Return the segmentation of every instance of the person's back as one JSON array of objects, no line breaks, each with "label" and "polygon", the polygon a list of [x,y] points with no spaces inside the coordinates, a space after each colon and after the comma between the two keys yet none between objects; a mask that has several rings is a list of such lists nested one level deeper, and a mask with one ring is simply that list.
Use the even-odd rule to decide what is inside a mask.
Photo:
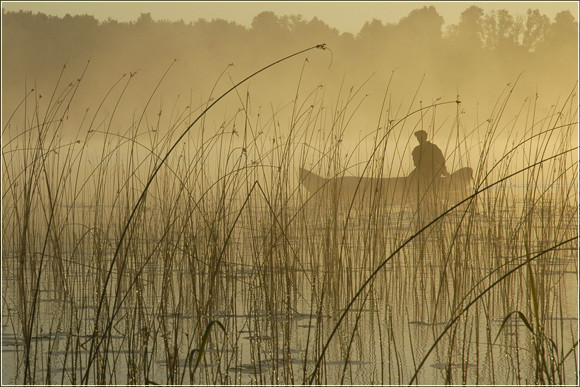
[{"label": "person's back", "polygon": [[449,174],[446,168],[444,155],[440,149],[434,144],[428,141],[427,140],[427,133],[421,130],[415,133],[415,135],[419,141],[419,145],[413,149],[412,154],[415,167],[420,176],[426,179],[431,179],[435,177],[440,177],[441,175],[448,176]]}]

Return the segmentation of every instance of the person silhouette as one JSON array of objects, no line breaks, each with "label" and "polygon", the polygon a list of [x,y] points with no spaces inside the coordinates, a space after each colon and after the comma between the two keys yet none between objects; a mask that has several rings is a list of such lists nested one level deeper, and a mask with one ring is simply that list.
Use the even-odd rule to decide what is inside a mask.
[{"label": "person silhouette", "polygon": [[414,133],[419,143],[419,145],[414,148],[412,152],[413,161],[416,169],[416,171],[421,179],[432,181],[435,178],[450,175],[446,168],[444,155],[440,149],[434,144],[428,141],[427,140],[427,132],[421,130]]}]

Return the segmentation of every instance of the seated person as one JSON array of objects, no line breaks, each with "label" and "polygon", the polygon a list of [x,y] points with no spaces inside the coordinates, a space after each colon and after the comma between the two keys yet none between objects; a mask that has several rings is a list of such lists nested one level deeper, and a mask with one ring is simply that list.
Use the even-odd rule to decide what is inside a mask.
[{"label": "seated person", "polygon": [[441,150],[434,144],[428,141],[427,140],[427,134],[423,129],[414,133],[417,138],[419,145],[413,149],[412,154],[414,164],[416,168],[416,171],[422,179],[432,180],[433,178],[450,175],[445,166],[445,159]]}]

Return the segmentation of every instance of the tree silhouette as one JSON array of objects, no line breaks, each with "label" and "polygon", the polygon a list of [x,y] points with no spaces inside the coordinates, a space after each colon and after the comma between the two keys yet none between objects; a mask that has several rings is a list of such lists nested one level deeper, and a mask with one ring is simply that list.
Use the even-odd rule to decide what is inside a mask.
[{"label": "tree silhouette", "polygon": [[459,49],[476,50],[481,48],[484,34],[483,29],[483,18],[484,12],[479,6],[472,6],[461,13],[459,22],[457,26],[452,26],[450,32],[450,39]]},{"label": "tree silhouette", "polygon": [[[44,83],[55,82],[64,64],[78,70],[91,58],[91,66],[86,83],[95,94],[123,74],[137,71],[145,83],[158,78],[175,58],[174,77],[166,81],[169,90],[175,92],[190,91],[207,96],[214,80],[232,63],[234,74],[243,74],[299,48],[319,43],[327,43],[332,50],[332,66],[327,62],[315,69],[313,64],[308,67],[309,74],[320,83],[322,79],[339,84],[345,80],[365,81],[372,74],[381,73],[382,80],[396,68],[401,79],[400,86],[392,86],[391,91],[396,95],[409,93],[409,84],[414,84],[425,72],[437,80],[436,91],[462,86],[481,95],[483,90],[505,84],[524,70],[531,85],[549,76],[553,83],[562,86],[577,80],[578,45],[578,24],[569,11],[560,12],[553,22],[537,10],[528,10],[526,15],[515,16],[504,10],[486,13],[475,4],[462,12],[458,23],[443,30],[444,20],[433,6],[415,9],[397,23],[384,24],[378,18],[365,23],[357,35],[341,33],[317,18],[306,20],[300,15],[278,17],[274,12],[262,12],[254,18],[249,28],[224,20],[199,20],[193,23],[154,21],[150,13],[141,14],[135,22],[118,22],[112,19],[100,23],[92,16],[67,16],[60,18],[26,12],[3,12],[3,104],[5,108],[22,95],[22,83],[25,79]],[[277,69],[277,91],[295,88],[297,67],[283,66]],[[256,92],[275,98],[275,90],[268,84]],[[256,79],[251,86],[260,84]]]},{"label": "tree silhouette", "polygon": [[550,22],[548,17],[540,13],[538,9],[533,10],[529,9],[527,15],[525,29],[523,36],[522,44],[527,50],[532,51],[536,49],[538,45],[542,44],[543,40],[546,39],[549,30]]}]

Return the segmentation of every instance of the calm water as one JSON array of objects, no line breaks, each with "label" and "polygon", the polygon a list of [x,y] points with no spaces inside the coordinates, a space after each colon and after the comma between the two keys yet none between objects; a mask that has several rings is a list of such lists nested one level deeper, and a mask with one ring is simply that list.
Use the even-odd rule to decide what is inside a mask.
[{"label": "calm water", "polygon": [[[374,269],[421,225],[412,210],[396,207],[374,213],[367,211],[328,213],[317,203],[300,212],[296,206],[274,216],[269,208],[250,203],[245,209],[240,203],[229,205],[230,211],[216,215],[217,223],[185,210],[174,219],[149,207],[113,268],[100,318],[103,327],[112,320],[110,333],[102,343],[88,383],[190,383],[276,384],[303,383],[312,372],[324,346],[346,306]],[[417,237],[388,262],[355,302],[336,331],[321,364],[319,384],[405,384],[450,319],[496,279],[526,258],[526,247],[536,252],[576,234],[577,223],[573,210],[533,218],[526,229],[519,207],[506,207],[504,214],[496,210],[491,217],[485,210],[452,214]],[[63,228],[58,247],[49,242],[44,258],[32,344],[32,376],[35,383],[73,384],[81,381],[89,358],[92,339],[102,289],[114,252],[118,230],[110,221],[90,229],[79,220],[92,218],[97,211],[112,212],[112,207],[96,209],[90,205],[68,208],[69,221]],[[519,310],[535,326],[528,272],[523,268],[482,297],[445,335],[420,370],[418,382],[424,384],[468,383],[489,384],[535,383],[536,364],[534,338],[521,319],[513,315],[496,339],[506,314]],[[577,340],[578,292],[577,243],[550,252],[532,264],[546,344],[552,339],[562,359]],[[2,265],[2,383],[22,383],[24,371],[23,305],[30,307],[35,274],[39,269],[42,243],[35,243],[26,263],[19,262],[9,243],[4,243]],[[189,361],[210,321],[219,321],[226,330],[214,325],[198,369],[191,379]],[[577,378],[576,357],[572,354],[559,365],[560,382],[573,384]],[[4,242],[13,241],[5,232]]]}]

